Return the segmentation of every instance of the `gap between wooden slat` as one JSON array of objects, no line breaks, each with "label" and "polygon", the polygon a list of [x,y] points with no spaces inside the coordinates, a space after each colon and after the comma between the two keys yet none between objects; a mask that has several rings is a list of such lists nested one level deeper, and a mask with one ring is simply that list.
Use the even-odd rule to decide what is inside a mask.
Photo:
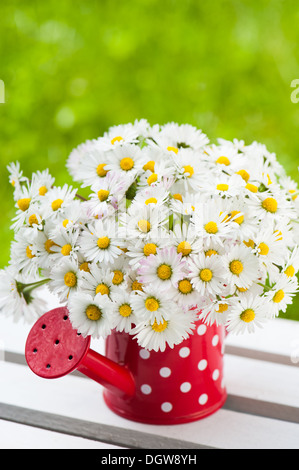
[{"label": "gap between wooden slat", "polygon": [[214,449],[211,447],[197,444],[187,441],[169,438],[163,436],[126,429],[113,426],[104,425],[82,420],[34,410],[3,403],[0,403],[0,419],[9,421],[46,430],[83,438],[91,440],[128,448],[137,449]]}]

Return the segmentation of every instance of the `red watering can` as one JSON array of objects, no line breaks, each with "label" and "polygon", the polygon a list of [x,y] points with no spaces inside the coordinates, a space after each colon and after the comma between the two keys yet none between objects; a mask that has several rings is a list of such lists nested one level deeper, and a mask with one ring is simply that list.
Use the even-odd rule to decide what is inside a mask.
[{"label": "red watering can", "polygon": [[207,416],[219,409],[224,404],[227,395],[223,380],[223,349],[224,331],[222,327],[204,325],[202,322],[198,322],[194,334],[172,349],[168,347],[162,352],[148,351],[140,347],[130,334],[113,331],[106,341],[106,355],[104,356],[90,349],[90,337],[85,338],[72,328],[67,307],[61,307],[44,314],[35,324],[28,335],[25,351],[26,361],[33,372],[42,378],[57,379],[76,370],[104,386],[104,398],[107,405],[111,410],[127,419],[152,424],[174,424],[190,422]]}]

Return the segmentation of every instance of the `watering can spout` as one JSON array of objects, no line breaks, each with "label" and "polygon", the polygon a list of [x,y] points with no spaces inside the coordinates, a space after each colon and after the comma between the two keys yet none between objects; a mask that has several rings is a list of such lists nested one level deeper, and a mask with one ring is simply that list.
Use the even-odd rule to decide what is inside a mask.
[{"label": "watering can spout", "polygon": [[102,385],[109,390],[118,393],[124,393],[132,397],[135,393],[135,381],[131,373],[127,367],[121,365],[90,349],[90,337],[85,338],[73,328],[69,319],[69,313],[67,307],[60,307],[44,314],[34,325],[31,330],[26,341],[25,354],[27,363],[32,371],[37,375],[43,378],[52,379],[62,377],[76,370]]},{"label": "watering can spout", "polygon": [[115,392],[117,390],[125,393],[130,396],[135,395],[135,381],[132,374],[127,367],[118,364],[90,349],[78,367],[78,371],[99,383],[108,389]]}]

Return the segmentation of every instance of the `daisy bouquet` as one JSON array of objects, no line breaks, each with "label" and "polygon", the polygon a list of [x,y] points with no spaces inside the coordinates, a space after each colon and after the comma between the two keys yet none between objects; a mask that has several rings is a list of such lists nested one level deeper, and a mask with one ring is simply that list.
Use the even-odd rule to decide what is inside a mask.
[{"label": "daisy bouquet", "polygon": [[257,141],[247,146],[244,141],[219,139],[213,144],[202,131],[192,126],[173,123],[151,126],[146,120],[112,127],[102,136],[83,143],[72,151],[65,163],[75,183],[89,191],[87,199],[71,186],[57,187],[48,170],[34,173],[30,179],[24,176],[17,162],[8,167],[10,181],[13,187],[16,212],[12,226],[15,236],[11,246],[11,259],[8,267],[0,272],[0,311],[31,321],[45,311],[41,288],[46,285],[69,310],[71,323],[83,336],[107,337],[113,329],[131,334],[144,349],[165,351],[166,344],[172,347],[191,335],[198,320],[211,324],[223,325],[233,333],[252,332],[287,309],[298,290],[297,274],[299,269],[298,230],[299,201],[297,184],[287,176],[274,154]]}]

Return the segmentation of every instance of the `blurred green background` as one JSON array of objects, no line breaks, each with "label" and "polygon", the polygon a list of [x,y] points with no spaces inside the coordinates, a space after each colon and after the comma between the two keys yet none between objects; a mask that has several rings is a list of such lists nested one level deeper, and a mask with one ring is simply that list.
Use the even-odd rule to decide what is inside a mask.
[{"label": "blurred green background", "polygon": [[[291,177],[298,182],[299,126],[299,104],[291,102],[291,82],[299,77],[299,6],[292,0],[274,1],[200,0],[134,0],[129,2],[120,0],[81,1],[71,0],[41,2],[36,0],[27,1],[5,0],[1,3],[0,53],[0,78],[5,84],[5,104],[0,104],[0,193],[2,213],[0,235],[0,269],[8,264],[10,243],[13,235],[9,228],[15,210],[6,166],[9,162],[19,160],[25,173],[29,176],[33,171],[49,168],[58,185],[71,181],[65,169],[65,162],[71,150],[81,142],[101,135],[109,126],[145,118],[152,124],[173,121],[192,124],[202,128],[213,141],[218,137],[244,139],[248,144],[255,140],[266,144],[271,152],[275,152]],[[299,318],[299,299],[287,312],[289,318]]]}]

